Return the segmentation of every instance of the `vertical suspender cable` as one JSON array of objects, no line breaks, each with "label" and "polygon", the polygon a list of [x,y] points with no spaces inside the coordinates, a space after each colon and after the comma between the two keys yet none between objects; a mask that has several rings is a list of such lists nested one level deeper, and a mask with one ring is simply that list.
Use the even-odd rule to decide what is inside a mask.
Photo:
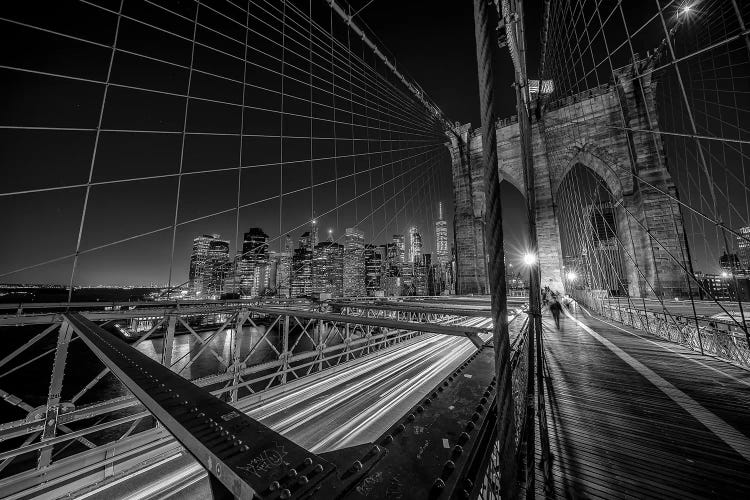
[{"label": "vertical suspender cable", "polygon": [[500,473],[501,497],[514,498],[516,467],[514,456],[515,438],[514,410],[510,364],[510,346],[507,319],[506,286],[502,219],[495,124],[494,99],[493,51],[495,35],[490,20],[491,13],[486,0],[474,0],[474,15],[481,116],[483,131],[483,158],[485,171],[484,178],[486,197],[485,221],[487,231],[485,235],[490,259],[489,272],[492,310],[497,386],[496,402],[497,406],[497,436],[500,453]]}]

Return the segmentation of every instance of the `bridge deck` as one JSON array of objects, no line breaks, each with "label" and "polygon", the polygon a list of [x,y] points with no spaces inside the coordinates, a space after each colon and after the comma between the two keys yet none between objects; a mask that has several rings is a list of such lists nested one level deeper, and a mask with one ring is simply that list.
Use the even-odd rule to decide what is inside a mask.
[{"label": "bridge deck", "polygon": [[[552,455],[553,488],[556,498],[750,498],[750,372],[714,358],[703,356],[667,342],[591,318],[578,311],[574,317],[561,317],[561,330],[556,330],[550,318],[545,318],[545,348],[549,381],[546,385],[547,417]],[[537,497],[544,498],[542,475],[537,473]]]}]

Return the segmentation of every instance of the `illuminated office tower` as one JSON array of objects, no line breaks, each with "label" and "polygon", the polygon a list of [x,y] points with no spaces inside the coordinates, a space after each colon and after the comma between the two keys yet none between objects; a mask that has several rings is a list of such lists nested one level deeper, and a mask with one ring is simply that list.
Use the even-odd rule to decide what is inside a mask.
[{"label": "illuminated office tower", "polygon": [[395,245],[395,252],[394,256],[396,265],[403,264],[405,261],[405,239],[404,235],[397,234],[393,236],[393,242]]},{"label": "illuminated office tower", "polygon": [[347,228],[345,234],[345,238],[343,264],[343,296],[362,296],[366,295],[365,280],[364,243],[364,232],[356,228]]},{"label": "illuminated office tower", "polygon": [[414,264],[421,257],[422,253],[422,238],[416,227],[412,226],[409,230],[409,245],[408,262]]},{"label": "illuminated office tower", "polygon": [[190,258],[189,271],[189,293],[192,298],[202,298],[204,295],[204,276],[207,271],[207,261],[211,242],[219,239],[220,235],[216,234],[209,234],[196,237],[193,241],[193,246]]},{"label": "illuminated office tower", "polygon": [[217,299],[221,297],[226,279],[231,276],[232,268],[229,257],[229,240],[211,239],[208,246],[203,275],[202,298]]},{"label": "illuminated office tower", "polygon": [[750,226],[746,226],[738,229],[739,236],[736,237],[737,241],[737,255],[739,259],[742,273],[746,274],[750,274]]},{"label": "illuminated office tower", "polygon": [[290,235],[286,235],[285,238],[284,251],[280,253],[276,271],[276,283],[277,295],[281,297],[291,297],[291,275],[293,248],[292,240]]},{"label": "illuminated office tower", "polygon": [[268,236],[260,227],[252,227],[243,236],[242,259],[244,262],[241,284],[242,294],[246,296],[254,296],[261,295],[269,285],[268,266],[269,261],[268,246]]},{"label": "illuminated office tower", "polygon": [[448,234],[447,223],[443,218],[443,210],[442,201],[439,204],[439,214],[438,219],[435,223],[435,237],[437,262],[442,265],[448,264],[450,261],[450,256],[448,246]]},{"label": "illuminated office tower", "polygon": [[313,269],[313,292],[332,294],[330,296],[341,296],[343,292],[343,271],[344,247],[337,243],[330,241],[317,243],[314,250],[312,267]]},{"label": "illuminated office tower", "polygon": [[382,290],[381,285],[381,280],[383,265],[383,252],[381,252],[382,247],[376,247],[370,244],[366,244],[364,250],[365,272],[365,284],[366,294],[369,296],[375,296],[378,292]]}]

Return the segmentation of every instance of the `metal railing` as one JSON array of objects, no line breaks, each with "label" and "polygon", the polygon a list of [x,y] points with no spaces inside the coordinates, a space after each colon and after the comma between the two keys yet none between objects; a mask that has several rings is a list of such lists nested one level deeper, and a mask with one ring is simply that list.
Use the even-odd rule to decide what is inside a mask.
[{"label": "metal railing", "polygon": [[750,368],[750,348],[744,331],[733,321],[716,318],[689,316],[644,310],[624,304],[619,305],[590,297],[586,294],[576,293],[575,298],[593,312],[603,317],[651,334],[701,353],[714,356],[746,368]]}]

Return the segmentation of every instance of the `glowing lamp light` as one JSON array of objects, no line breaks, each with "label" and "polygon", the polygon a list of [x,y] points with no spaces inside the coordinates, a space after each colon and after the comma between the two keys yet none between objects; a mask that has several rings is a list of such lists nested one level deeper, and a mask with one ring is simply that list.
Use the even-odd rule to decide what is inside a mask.
[{"label": "glowing lamp light", "polygon": [[691,6],[689,5],[685,5],[682,10],[683,14],[688,14],[691,10]]},{"label": "glowing lamp light", "polygon": [[724,278],[728,278],[729,276],[729,275],[726,271],[722,271],[721,273],[721,277]]},{"label": "glowing lamp light", "polygon": [[575,272],[571,271],[569,272],[568,272],[566,276],[569,281],[574,281],[577,279],[577,275]]},{"label": "glowing lamp light", "polygon": [[536,257],[533,253],[527,253],[523,255],[523,263],[526,265],[532,265],[536,263]]}]

